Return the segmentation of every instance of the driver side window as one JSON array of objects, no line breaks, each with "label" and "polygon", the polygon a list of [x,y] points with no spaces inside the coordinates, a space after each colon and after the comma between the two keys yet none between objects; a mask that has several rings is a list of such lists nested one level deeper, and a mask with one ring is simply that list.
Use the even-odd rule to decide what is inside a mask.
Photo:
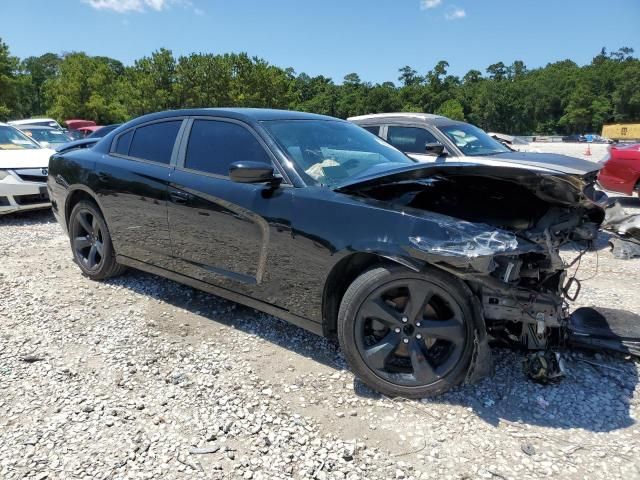
[{"label": "driver side window", "polygon": [[393,126],[388,126],[387,133],[387,141],[392,145],[401,151],[407,153],[414,153],[425,154],[425,145],[428,143],[440,143],[430,132],[423,128],[415,127]]}]

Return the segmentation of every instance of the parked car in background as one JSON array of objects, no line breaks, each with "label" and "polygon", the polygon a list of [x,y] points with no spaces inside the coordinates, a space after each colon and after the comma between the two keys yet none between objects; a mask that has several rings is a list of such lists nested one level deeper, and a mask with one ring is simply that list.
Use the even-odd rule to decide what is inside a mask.
[{"label": "parked car in background", "polygon": [[0,122],[0,215],[19,211],[46,208],[50,206],[46,185],[49,158],[55,151],[44,148],[15,127]]},{"label": "parked car in background", "polygon": [[512,150],[517,151],[527,150],[530,146],[529,142],[525,139],[518,136],[499,133],[491,132],[487,134]]},{"label": "parked car in background", "polygon": [[106,125],[108,126],[99,127],[89,135],[86,137],[55,146],[55,150],[59,152],[68,151],[80,148],[91,148],[101,138],[120,126],[121,124]]},{"label": "parked car in background", "polygon": [[23,126],[46,126],[58,129],[59,130],[63,130],[62,126],[55,120],[50,118],[32,118],[30,119],[15,120],[7,122],[10,125],[18,127]]},{"label": "parked car in background", "polygon": [[348,120],[377,135],[392,145],[418,161],[442,163],[457,162],[492,165],[532,167],[540,166],[552,169],[558,167],[562,169],[569,168],[573,165],[581,165],[582,161],[573,157],[557,154],[514,151],[512,147],[506,146],[479,128],[467,123],[453,120],[443,116],[420,113],[386,113],[352,117]]},{"label": "parked car in background", "polygon": [[598,176],[598,181],[603,188],[615,192],[631,195],[635,192],[640,194],[640,143],[634,144],[614,144],[609,147],[609,154]]},{"label": "parked car in background", "polygon": [[104,126],[101,126],[97,128],[86,137],[88,138],[101,138],[105,136],[117,128],[122,124],[119,123],[117,124],[112,124]]},{"label": "parked car in background", "polygon": [[[120,274],[127,266],[157,274],[267,312],[322,335],[336,336],[351,368],[369,386],[388,395],[415,397],[438,394],[464,381],[477,379],[492,370],[488,338],[532,349],[544,349],[566,332],[566,264],[560,261],[559,248],[567,242],[583,246],[592,241],[604,217],[605,194],[594,189],[597,164],[577,159],[569,166],[550,161],[507,163],[494,158],[515,154],[473,126],[440,117],[403,118],[407,122],[371,122],[367,128],[419,155],[449,152],[456,160],[417,162],[384,141],[350,122],[308,113],[258,109],[195,109],[154,113],[126,123],[90,147],[52,155],[48,180],[54,214],[69,236],[71,251],[82,274],[99,281]],[[495,157],[487,163],[467,161],[473,157]]]},{"label": "parked car in background", "polygon": [[613,143],[613,141],[607,138],[606,138],[594,133],[589,133],[584,135],[585,141],[588,143]]},{"label": "parked car in background", "polygon": [[44,147],[49,147],[54,148],[58,145],[64,144],[70,142],[71,138],[61,130],[50,127],[42,126],[22,125],[18,127],[21,131]]},{"label": "parked car in background", "polygon": [[569,143],[581,143],[586,142],[586,137],[585,139],[584,135],[578,134],[570,134],[572,135],[563,136],[562,138],[562,142]]},{"label": "parked car in background", "polygon": [[91,120],[77,119],[69,119],[64,122],[68,129],[68,133],[72,140],[76,140],[84,138],[88,135],[86,128],[89,127],[96,127],[96,122]]},{"label": "parked car in background", "polygon": [[81,133],[82,137],[82,138],[86,138],[90,136],[92,134],[98,131],[103,127],[101,126],[96,125],[94,126],[82,127],[76,130]]},{"label": "parked car in background", "polygon": [[78,119],[70,119],[65,121],[64,120],[65,125],[70,129],[77,129],[83,127],[91,126],[95,126],[96,122],[92,120]]}]

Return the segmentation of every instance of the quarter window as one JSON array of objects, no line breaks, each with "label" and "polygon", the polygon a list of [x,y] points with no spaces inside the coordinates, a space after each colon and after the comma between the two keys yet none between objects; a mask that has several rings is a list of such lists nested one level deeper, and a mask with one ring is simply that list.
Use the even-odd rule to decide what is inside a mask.
[{"label": "quarter window", "polygon": [[389,126],[387,132],[387,141],[400,150],[404,152],[425,154],[425,147],[427,143],[440,143],[430,132],[423,128],[394,126]]},{"label": "quarter window", "polygon": [[371,133],[372,133],[375,135],[379,135],[380,127],[378,126],[365,126],[361,127],[363,128]]},{"label": "quarter window", "polygon": [[125,155],[125,156],[129,154],[129,150],[133,136],[133,130],[131,130],[119,136],[116,142],[116,145],[114,149],[114,152],[121,155]]},{"label": "quarter window", "polygon": [[[182,120],[176,120],[147,125],[135,129],[131,142],[128,155],[137,158],[166,164],[170,163],[172,153],[176,138],[182,122]],[[117,150],[120,143],[121,137],[118,142]]]},{"label": "quarter window", "polygon": [[229,122],[206,120],[195,120],[191,129],[185,160],[185,168],[223,176],[228,176],[230,164],[240,161],[253,161],[271,164],[271,160],[265,150],[252,133],[240,125]]}]

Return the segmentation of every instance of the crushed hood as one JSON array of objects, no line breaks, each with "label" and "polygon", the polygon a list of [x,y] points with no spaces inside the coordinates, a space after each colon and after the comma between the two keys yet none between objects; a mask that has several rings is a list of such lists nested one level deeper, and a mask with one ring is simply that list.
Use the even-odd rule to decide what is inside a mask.
[{"label": "crushed hood", "polygon": [[438,158],[421,154],[410,153],[409,156],[420,162],[431,164],[453,164],[460,163],[501,167],[514,167],[542,170],[551,172],[578,175],[598,170],[603,166],[598,163],[574,157],[559,154],[547,153],[521,152],[513,151],[487,156],[443,157]]},{"label": "crushed hood", "polygon": [[[489,164],[453,162],[448,161],[439,163],[417,164],[389,171],[373,172],[354,178],[335,187],[336,191],[343,193],[354,193],[385,185],[412,182],[426,183],[443,177],[472,176],[497,179],[517,184],[530,191],[539,198],[560,205],[597,204],[604,207],[607,200],[607,195],[594,189],[599,165],[566,156],[569,160],[576,160],[571,168],[567,167],[563,173],[558,165],[553,169],[535,165],[522,164],[515,165],[504,160],[497,160],[493,157],[493,161]],[[515,156],[526,156],[538,154],[520,154],[513,152]],[[560,155],[554,157],[565,157]]]},{"label": "crushed hood", "polygon": [[47,148],[43,148],[41,149],[9,150],[0,150],[0,169],[11,169],[34,168],[44,168],[48,167],[49,158],[56,152]]},{"label": "crushed hood", "polygon": [[601,165],[594,162],[574,157],[559,154],[547,153],[519,152],[507,152],[487,157],[471,157],[477,159],[479,164],[493,164],[497,166],[515,166],[529,167],[543,169],[558,173],[562,173],[574,175],[583,175],[600,169]]}]

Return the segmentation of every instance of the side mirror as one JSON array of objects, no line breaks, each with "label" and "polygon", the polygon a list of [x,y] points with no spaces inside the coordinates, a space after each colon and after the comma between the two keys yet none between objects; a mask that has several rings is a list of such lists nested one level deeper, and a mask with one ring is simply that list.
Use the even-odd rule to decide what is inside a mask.
[{"label": "side mirror", "polygon": [[240,183],[268,183],[275,186],[279,185],[283,179],[279,176],[274,175],[274,170],[272,165],[261,162],[247,161],[245,162],[241,161],[232,163],[229,167],[229,176],[232,181]]},{"label": "side mirror", "polygon": [[426,143],[425,148],[425,153],[428,155],[439,156],[437,157],[441,156],[446,153],[445,152],[445,148],[442,144],[435,142],[431,143]]}]

